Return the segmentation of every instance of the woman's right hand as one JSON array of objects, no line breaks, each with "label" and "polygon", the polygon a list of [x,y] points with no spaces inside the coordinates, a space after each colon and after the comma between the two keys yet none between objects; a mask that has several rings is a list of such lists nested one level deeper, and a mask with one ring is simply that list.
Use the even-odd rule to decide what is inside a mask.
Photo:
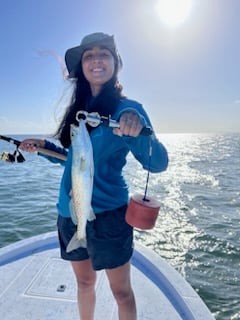
[{"label": "woman's right hand", "polygon": [[26,139],[22,141],[19,147],[22,150],[28,152],[34,152],[38,151],[38,148],[44,148],[45,146],[45,140],[41,139],[36,139],[32,138],[34,139]]}]

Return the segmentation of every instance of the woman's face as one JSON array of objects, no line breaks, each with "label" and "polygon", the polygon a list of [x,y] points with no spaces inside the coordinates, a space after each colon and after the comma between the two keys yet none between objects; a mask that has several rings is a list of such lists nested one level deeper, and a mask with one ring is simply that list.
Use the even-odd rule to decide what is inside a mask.
[{"label": "woman's face", "polygon": [[88,82],[89,82],[93,97],[94,96],[98,95],[103,85],[111,79],[114,73],[115,65],[113,56],[109,50],[101,47],[94,47],[85,51],[84,52],[82,58],[82,67],[83,73]]}]

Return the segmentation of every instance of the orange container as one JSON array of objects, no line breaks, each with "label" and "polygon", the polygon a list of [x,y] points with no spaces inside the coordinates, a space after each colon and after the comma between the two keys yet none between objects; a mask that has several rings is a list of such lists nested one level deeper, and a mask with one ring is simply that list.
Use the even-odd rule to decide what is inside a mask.
[{"label": "orange container", "polygon": [[148,196],[145,200],[143,195],[138,194],[134,194],[131,198],[129,202],[128,208],[126,214],[126,222],[130,225],[137,228],[145,230],[148,229],[152,229],[155,225],[158,215],[160,207],[160,202]]}]

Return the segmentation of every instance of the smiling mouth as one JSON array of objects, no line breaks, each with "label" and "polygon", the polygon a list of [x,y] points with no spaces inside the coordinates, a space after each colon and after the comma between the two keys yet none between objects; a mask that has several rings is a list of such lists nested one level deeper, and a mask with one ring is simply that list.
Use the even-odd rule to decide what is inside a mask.
[{"label": "smiling mouth", "polygon": [[103,72],[104,71],[103,68],[95,68],[91,70],[93,71],[91,72],[97,72],[95,73],[99,72]]}]

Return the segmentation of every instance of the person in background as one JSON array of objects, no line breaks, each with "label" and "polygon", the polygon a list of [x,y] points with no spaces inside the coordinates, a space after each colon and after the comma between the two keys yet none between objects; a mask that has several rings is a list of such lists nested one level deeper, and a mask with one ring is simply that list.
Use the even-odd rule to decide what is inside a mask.
[{"label": "person in background", "polygon": [[[149,117],[141,104],[124,96],[122,87],[118,80],[118,74],[122,66],[122,61],[116,47],[114,36],[98,32],[85,36],[82,40],[80,45],[67,50],[65,56],[66,65],[74,88],[72,99],[58,128],[55,137],[59,139],[62,148],[49,141],[38,139],[27,139],[21,143],[20,148],[29,152],[35,152],[38,147],[45,148],[67,155],[66,162],[59,160],[65,167],[61,182],[57,207],[58,211],[58,219],[57,224],[62,258],[71,261],[72,267],[75,274],[78,288],[78,300],[80,319],[85,320],[93,320],[96,299],[95,288],[97,270],[105,270],[114,297],[117,303],[119,320],[137,320],[136,303],[130,277],[130,261],[133,251],[133,227],[127,224],[125,217],[129,199],[128,188],[123,175],[122,170],[126,163],[127,156],[130,151],[144,169],[156,174],[167,169],[168,163],[168,155],[165,147],[159,141],[154,133],[148,136],[141,134],[142,129],[147,126],[152,127]],[[104,126],[93,128],[87,125],[92,144],[94,157],[94,182],[92,198],[92,207],[96,216],[95,220],[87,222],[87,248],[79,248],[67,253],[66,248],[76,229],[76,225],[71,220],[69,205],[71,197],[71,159],[72,149],[70,135],[70,125],[76,122],[76,114],[80,109],[89,112],[97,112],[102,116],[110,117],[120,122],[120,127],[114,129]],[[151,142],[152,154],[151,163],[149,168],[149,148]],[[48,157],[49,161],[59,161]]]}]

